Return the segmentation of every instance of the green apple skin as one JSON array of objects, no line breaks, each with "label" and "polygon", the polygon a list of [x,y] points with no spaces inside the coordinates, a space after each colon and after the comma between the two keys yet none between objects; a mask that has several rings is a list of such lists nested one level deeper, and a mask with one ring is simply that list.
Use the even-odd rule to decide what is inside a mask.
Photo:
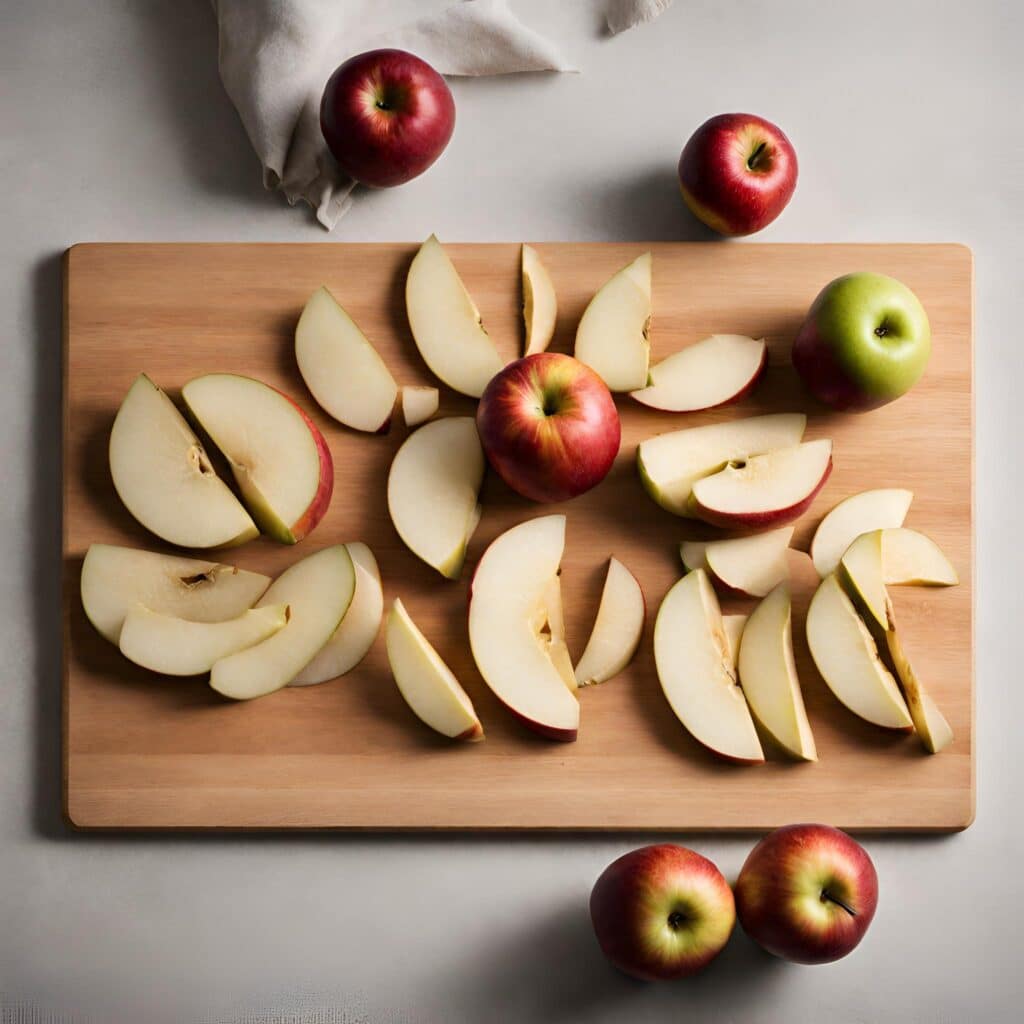
[{"label": "green apple skin", "polygon": [[928,317],[916,295],[900,281],[877,273],[861,272],[838,277],[826,286],[815,299],[793,345],[793,365],[814,397],[840,411],[867,411],[891,402],[911,389],[924,372],[931,352],[931,332]]}]

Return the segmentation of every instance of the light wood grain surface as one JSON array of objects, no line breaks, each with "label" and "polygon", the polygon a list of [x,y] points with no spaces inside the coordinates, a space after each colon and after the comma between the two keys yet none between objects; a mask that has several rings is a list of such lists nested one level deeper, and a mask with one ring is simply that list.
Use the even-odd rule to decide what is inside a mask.
[{"label": "light wood grain surface", "polygon": [[[407,433],[399,422],[383,437],[356,434],[334,423],[313,404],[294,365],[292,329],[311,290],[326,283],[363,328],[402,384],[435,383],[416,352],[404,314],[403,279],[416,245],[83,245],[67,253],[65,294],[64,611],[65,811],[74,825],[97,828],[251,828],[759,830],[794,820],[820,820],[856,830],[953,830],[971,823],[974,804],[972,505],[972,265],[969,250],[950,245],[538,244],[559,293],[560,311],[554,349],[570,352],[576,322],[591,294],[611,273],[646,248],[654,248],[654,359],[716,331],[766,336],[770,343],[770,371],[753,396],[735,408],[673,417],[620,398],[624,444],[612,473],[598,489],[561,507],[525,503],[489,473],[482,492],[485,510],[460,583],[446,582],[402,546],[385,511],[385,481],[391,457]],[[401,599],[468,689],[485,726],[486,742],[458,747],[432,735],[407,710],[390,676],[381,638],[360,667],[342,679],[241,704],[226,703],[199,680],[171,680],[135,668],[91,629],[77,597],[81,559],[93,541],[170,551],[131,518],[112,489],[106,454],[110,427],[122,395],[141,370],[174,395],[190,377],[217,369],[254,375],[292,394],[323,430],[334,454],[336,483],[331,510],[317,529],[294,549],[261,539],[222,555],[224,561],[273,574],[325,544],[358,539],[369,543],[380,562],[387,600]],[[763,411],[808,411],[808,436],[835,439],[835,472],[797,529],[794,543],[805,550],[819,518],[841,498],[868,487],[902,486],[916,492],[907,524],[931,535],[950,556],[963,581],[954,589],[893,588],[909,655],[957,733],[954,743],[939,756],[926,756],[914,736],[892,737],[858,721],[832,698],[808,657],[801,624],[816,577],[806,555],[793,553],[797,662],[821,761],[795,765],[773,750],[764,766],[725,765],[697,745],[670,713],[655,676],[650,640],[656,606],[680,573],[678,541],[712,532],[662,511],[645,496],[635,472],[635,446],[649,434]],[[516,522],[554,509],[569,514],[563,581],[569,647],[578,658],[594,618],[608,555],[614,554],[638,576],[648,600],[648,617],[641,649],[631,667],[614,681],[581,692],[581,734],[574,744],[549,743],[525,731],[499,706],[474,668],[466,635],[466,581],[489,540]],[[824,282],[860,268],[893,274],[917,291],[931,318],[935,348],[926,376],[909,396],[864,416],[831,414],[805,397],[788,363],[788,348],[808,305]],[[517,244],[448,246],[502,354],[513,359],[521,343]],[[442,390],[442,412],[471,415],[475,403]]]}]

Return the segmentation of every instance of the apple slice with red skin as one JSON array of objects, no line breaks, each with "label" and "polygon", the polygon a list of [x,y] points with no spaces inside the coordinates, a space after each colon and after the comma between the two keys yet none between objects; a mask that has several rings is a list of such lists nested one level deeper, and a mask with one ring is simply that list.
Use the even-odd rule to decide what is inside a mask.
[{"label": "apple slice with red skin", "polygon": [[598,611],[587,645],[575,669],[575,678],[580,687],[604,682],[621,672],[629,663],[634,655],[642,635],[646,608],[643,592],[637,580],[622,563],[613,557],[610,561]]},{"label": "apple slice with red skin", "polygon": [[863,491],[841,501],[828,512],[818,525],[811,543],[810,552],[815,568],[822,579],[836,570],[843,554],[854,540],[863,533],[882,528],[894,528],[902,526],[913,499],[913,492],[905,489],[889,488]]},{"label": "apple slice with red skin", "polygon": [[545,351],[553,338],[557,317],[557,297],[550,275],[535,249],[525,243],[521,249],[521,272],[523,295],[523,313],[525,332],[524,357]]},{"label": "apple slice with red skin", "polygon": [[783,527],[778,529],[748,536],[722,539],[707,542],[689,541],[681,543],[680,554],[684,565],[689,569],[703,568],[707,570],[720,593],[726,596],[762,598],[776,586],[789,578],[787,552],[793,533],[793,527]]}]

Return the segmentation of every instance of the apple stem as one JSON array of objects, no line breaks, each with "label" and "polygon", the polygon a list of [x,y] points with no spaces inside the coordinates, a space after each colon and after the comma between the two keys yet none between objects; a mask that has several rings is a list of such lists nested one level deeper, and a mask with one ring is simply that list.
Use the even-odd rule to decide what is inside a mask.
[{"label": "apple stem", "polygon": [[838,905],[853,917],[857,916],[856,911],[847,903],[825,889],[822,892],[821,897],[823,901],[830,901]]},{"label": "apple stem", "polygon": [[752,171],[756,169],[759,160],[766,148],[766,143],[762,142],[755,149],[748,159],[747,164],[748,169]]}]

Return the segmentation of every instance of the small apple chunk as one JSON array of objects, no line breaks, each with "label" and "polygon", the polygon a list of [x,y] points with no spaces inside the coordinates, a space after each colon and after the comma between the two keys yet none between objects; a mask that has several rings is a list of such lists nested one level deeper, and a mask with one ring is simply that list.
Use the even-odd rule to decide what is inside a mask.
[{"label": "small apple chunk", "polygon": [[308,300],[299,319],[295,334],[295,354],[300,373],[317,403],[338,422],[357,430],[373,433],[385,433],[389,427],[397,395],[397,385],[383,360],[346,311],[325,287],[319,287]]},{"label": "small apple chunk", "polygon": [[838,503],[821,521],[811,543],[810,552],[815,568],[822,579],[837,569],[842,556],[852,542],[863,533],[883,528],[901,527],[913,500],[913,492],[894,488],[869,490],[851,496]]},{"label": "small apple chunk", "polygon": [[310,555],[291,566],[275,580],[258,604],[257,608],[286,603],[289,607],[288,623],[272,636],[256,645],[216,661],[211,670],[210,685],[216,691],[227,697],[239,700],[257,698],[286,687],[313,658],[335,631],[349,608],[355,589],[355,575],[351,559],[345,545],[334,545]]},{"label": "small apple chunk", "polygon": [[500,701],[525,725],[549,739],[575,741],[579,723],[579,704],[574,694],[576,682],[561,633],[561,598],[558,574],[565,541],[565,515],[552,515],[529,520],[499,535],[484,552],[472,581],[469,614],[469,635],[473,656],[484,680]]},{"label": "small apple chunk", "polygon": [[521,249],[521,271],[523,295],[523,311],[525,334],[524,357],[547,350],[554,333],[557,316],[557,297],[550,275],[535,249],[525,243]]},{"label": "small apple chunk", "polygon": [[630,394],[633,399],[649,407],[669,412],[686,412],[710,409],[738,401],[750,393],[756,385],[767,365],[767,347],[765,341],[737,335],[713,335],[674,354],[651,368],[650,373],[651,385]]},{"label": "small apple chunk", "polygon": [[733,669],[737,671],[742,635],[749,616],[741,614],[722,615],[723,629],[725,634],[729,656]]},{"label": "small apple chunk", "polygon": [[729,644],[717,599],[705,572],[699,569],[686,575],[669,590],[659,609],[654,630],[654,650],[657,673],[664,693],[676,716],[697,740],[713,752],[731,761],[748,764],[763,762],[764,756],[745,697],[737,682]]},{"label": "small apple chunk", "polygon": [[109,466],[115,489],[127,509],[145,528],[170,543],[186,547],[203,548],[238,545],[259,535],[255,523],[225,483],[218,477],[200,441],[171,400],[144,374],[140,374],[129,389],[115,417],[109,443]]},{"label": "small apple chunk", "polygon": [[352,560],[355,577],[355,591],[347,612],[331,637],[306,667],[290,682],[290,686],[315,685],[345,674],[361,662],[377,637],[383,615],[383,594],[378,564],[370,548],[361,542],[348,542],[345,546]]},{"label": "small apple chunk", "polygon": [[389,615],[386,630],[387,653],[393,676],[405,701],[420,720],[439,733],[452,739],[478,741],[484,738],[483,730],[469,697],[448,666],[412,620],[400,599],[396,599]]},{"label": "small apple chunk", "polygon": [[430,386],[403,386],[401,390],[401,402],[403,417],[407,427],[412,429],[431,419],[437,413],[439,406],[439,392],[437,388]]},{"label": "small apple chunk", "polygon": [[592,298],[579,323],[575,343],[574,357],[594,369],[612,392],[628,392],[644,388],[650,383],[649,372],[650,345],[648,335],[651,317],[651,275],[652,257],[650,252],[643,254],[612,277]]},{"label": "small apple chunk", "polygon": [[276,604],[245,611],[235,619],[212,623],[201,623],[162,614],[138,605],[127,614],[120,633],[119,646],[122,654],[136,664],[155,672],[175,676],[190,676],[208,673],[216,661],[261,642],[285,626],[289,612],[288,605]]},{"label": "small apple chunk", "polygon": [[435,235],[431,235],[421,246],[410,266],[406,284],[406,305],[410,328],[419,351],[430,370],[453,390],[478,399],[490,380],[505,365],[482,325],[480,313],[447,254]]},{"label": "small apple chunk", "polygon": [[755,717],[769,734],[793,757],[808,761],[817,761],[816,747],[806,712],[793,654],[791,601],[787,585],[779,584],[760,603],[746,622],[738,659],[739,679],[748,704]]},{"label": "small apple chunk", "polygon": [[182,396],[191,414],[228,461],[244,501],[263,532],[282,543],[293,544],[305,537],[320,521],[328,508],[333,491],[333,461],[325,438],[301,408],[286,395],[259,380],[235,374],[213,373],[190,380],[182,390]]},{"label": "small apple chunk", "polygon": [[778,584],[789,578],[787,552],[793,533],[793,527],[783,527],[762,533],[707,542],[687,541],[680,544],[680,554],[684,565],[690,570],[705,568],[724,595],[745,597],[764,597]]},{"label": "small apple chunk", "polygon": [[480,511],[478,496],[484,473],[485,461],[474,419],[470,417],[448,417],[425,424],[407,438],[394,456],[388,479],[388,509],[396,531],[412,552],[447,578],[457,579],[461,571],[469,541],[479,521]]},{"label": "small apple chunk", "polygon": [[693,509],[698,516],[711,524],[728,528],[756,529],[793,521],[805,511],[826,482],[832,470],[832,441],[818,440],[733,461],[717,473],[694,482],[692,493]]},{"label": "small apple chunk", "polygon": [[637,464],[642,483],[653,500],[668,511],[679,516],[693,516],[690,501],[693,485],[697,480],[716,472],[731,461],[746,458],[751,455],[800,444],[806,425],[806,416],[802,414],[772,414],[684,429],[655,436],[642,441],[637,448]]},{"label": "small apple chunk", "polygon": [[645,600],[637,579],[613,556],[610,560],[598,612],[587,645],[575,669],[575,678],[579,686],[601,683],[615,676],[626,667],[634,655],[642,635],[645,613]]},{"label": "small apple chunk", "polygon": [[935,542],[917,531],[905,528],[883,529],[882,543],[885,584],[893,585],[954,586],[960,582],[954,567]]}]

